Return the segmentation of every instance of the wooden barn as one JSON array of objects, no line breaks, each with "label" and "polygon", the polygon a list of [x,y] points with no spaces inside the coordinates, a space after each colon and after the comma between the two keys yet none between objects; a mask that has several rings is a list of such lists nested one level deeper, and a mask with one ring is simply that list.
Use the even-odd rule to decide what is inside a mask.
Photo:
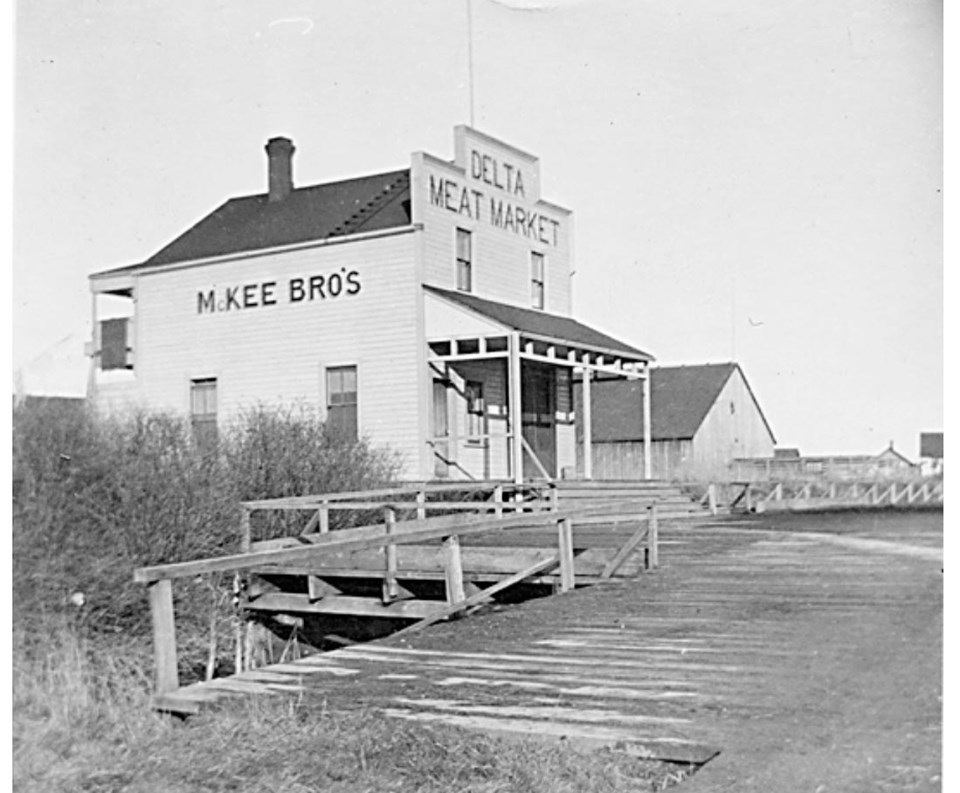
[{"label": "wooden barn", "polygon": [[[651,370],[651,461],[653,478],[669,480],[729,479],[732,461],[737,458],[773,456],[775,438],[758,402],[739,365],[735,363],[711,364],[655,368]],[[643,477],[644,429],[642,402],[643,383],[629,380],[599,380],[592,385],[591,404],[592,427],[590,473],[594,479],[638,479]],[[578,432],[578,473],[584,476],[583,432]],[[583,405],[582,395],[578,387],[575,391],[575,408],[579,415]]]}]

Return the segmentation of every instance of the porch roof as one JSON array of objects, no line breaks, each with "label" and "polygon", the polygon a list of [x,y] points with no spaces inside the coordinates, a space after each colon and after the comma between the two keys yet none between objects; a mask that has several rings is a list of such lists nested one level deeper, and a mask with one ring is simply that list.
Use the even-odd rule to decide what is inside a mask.
[{"label": "porch roof", "polygon": [[650,362],[653,356],[604,333],[568,317],[497,302],[466,293],[448,290],[424,284],[425,290],[479,315],[509,330],[518,332],[524,336],[571,347],[578,348],[635,362]]}]

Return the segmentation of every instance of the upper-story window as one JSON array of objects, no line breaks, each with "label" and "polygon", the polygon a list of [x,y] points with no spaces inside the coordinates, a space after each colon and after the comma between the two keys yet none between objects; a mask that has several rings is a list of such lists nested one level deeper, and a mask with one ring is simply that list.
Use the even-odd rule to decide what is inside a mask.
[{"label": "upper-story window", "polygon": [[533,308],[543,309],[545,302],[545,290],[544,286],[545,274],[545,264],[544,255],[540,253],[534,252],[531,255],[531,299]]},{"label": "upper-story window", "polygon": [[458,291],[472,292],[472,235],[470,231],[457,228],[456,233],[456,281]]}]

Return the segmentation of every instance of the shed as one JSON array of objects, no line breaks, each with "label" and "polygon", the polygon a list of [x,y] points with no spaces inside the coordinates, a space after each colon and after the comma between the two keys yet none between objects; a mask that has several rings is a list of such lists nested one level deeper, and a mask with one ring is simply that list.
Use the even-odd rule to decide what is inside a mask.
[{"label": "shed", "polygon": [[[741,368],[736,362],[653,368],[651,372],[651,452],[652,476],[657,479],[694,480],[728,476],[730,464],[736,457],[773,456],[775,437]],[[643,440],[642,381],[600,380],[594,383],[591,396],[592,436],[592,474],[594,479],[634,479],[643,477]],[[578,433],[578,470],[582,472],[584,461],[582,436]],[[575,391],[575,410],[582,411],[582,393],[578,387]]]}]

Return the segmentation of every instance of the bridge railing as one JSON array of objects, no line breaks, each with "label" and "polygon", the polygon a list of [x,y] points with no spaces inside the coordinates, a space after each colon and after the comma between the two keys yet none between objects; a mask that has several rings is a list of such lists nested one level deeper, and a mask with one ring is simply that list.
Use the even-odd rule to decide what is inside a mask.
[{"label": "bridge railing", "polygon": [[[296,545],[264,543],[252,550],[248,527],[244,550],[238,554],[140,568],[134,571],[134,581],[147,585],[153,626],[156,694],[162,697],[179,690],[179,680],[173,588],[173,580],[227,572],[238,574],[259,570],[307,569],[325,554],[383,548],[383,604],[389,604],[398,599],[396,546],[441,543],[447,599],[437,602],[428,615],[418,614],[420,621],[402,630],[416,629],[479,604],[505,588],[552,569],[558,569],[560,592],[575,588],[573,521],[588,523],[635,521],[639,526],[604,568],[601,578],[610,578],[631,554],[643,545],[645,569],[658,567],[657,506],[630,502],[590,509],[521,511],[518,503],[512,515],[506,512],[509,502],[502,503],[504,509],[491,515],[451,515],[397,521],[397,511],[391,504],[383,508],[383,523],[342,530],[301,535]],[[491,586],[469,595],[465,589],[460,547],[462,538],[540,528],[554,529],[557,549]],[[247,502],[245,514],[254,509],[317,509],[310,498]],[[351,502],[354,507],[381,503],[377,498]],[[327,509],[346,502],[328,497]]]}]

